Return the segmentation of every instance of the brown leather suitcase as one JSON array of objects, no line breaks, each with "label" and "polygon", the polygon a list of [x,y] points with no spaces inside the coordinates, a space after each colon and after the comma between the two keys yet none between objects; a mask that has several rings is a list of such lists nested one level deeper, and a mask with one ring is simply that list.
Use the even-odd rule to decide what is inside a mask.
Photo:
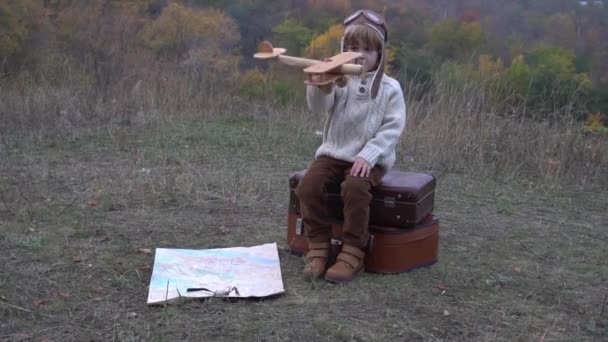
[{"label": "brown leather suitcase", "polygon": [[365,262],[365,268],[367,272],[386,273],[397,273],[406,272],[421,267],[433,265],[437,260],[438,253],[439,227],[439,219],[430,213],[424,220],[413,228],[405,229],[390,227],[370,226],[370,240]]},{"label": "brown leather suitcase", "polygon": [[[434,210],[434,197],[436,181],[432,175],[421,173],[405,172],[397,170],[392,170],[385,175],[380,185],[372,190],[373,198],[370,205],[370,225],[401,227],[413,227]],[[330,211],[330,216],[340,222],[343,218],[343,202],[340,195],[339,185],[337,184],[328,189],[328,204]],[[299,215],[299,202],[294,191],[307,170],[302,170],[290,176],[290,207]]]},{"label": "brown leather suitcase", "polygon": [[[438,253],[439,221],[434,215],[428,214],[424,220],[414,227],[405,229],[391,227],[370,225],[370,238],[365,263],[365,270],[369,272],[382,273],[399,273],[434,264],[437,260]],[[308,246],[304,233],[302,222],[294,210],[290,210],[288,216],[288,223],[287,242],[292,253],[301,255],[307,252]],[[330,258],[334,260],[341,247],[342,225],[336,222],[332,226],[332,250]]]}]

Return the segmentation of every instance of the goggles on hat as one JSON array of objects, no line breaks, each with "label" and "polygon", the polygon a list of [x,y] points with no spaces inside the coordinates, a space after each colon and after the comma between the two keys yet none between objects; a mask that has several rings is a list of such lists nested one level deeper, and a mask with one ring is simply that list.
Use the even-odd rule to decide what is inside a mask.
[{"label": "goggles on hat", "polygon": [[368,10],[358,10],[346,18],[343,23],[344,25],[348,25],[352,23],[357,19],[362,16],[368,21],[376,25],[381,27],[385,32],[384,36],[384,40],[387,41],[387,31],[384,19],[380,16],[372,11]]}]

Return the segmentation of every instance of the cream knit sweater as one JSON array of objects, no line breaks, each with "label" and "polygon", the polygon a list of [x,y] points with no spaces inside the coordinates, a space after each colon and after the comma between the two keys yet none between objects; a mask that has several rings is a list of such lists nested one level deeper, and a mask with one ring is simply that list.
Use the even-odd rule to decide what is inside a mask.
[{"label": "cream knit sweater", "polygon": [[314,112],[327,114],[323,134],[323,140],[314,157],[325,156],[352,162],[358,157],[364,158],[372,166],[379,165],[387,172],[394,166],[396,158],[395,148],[405,127],[406,113],[406,107],[402,90],[398,81],[384,74],[377,95],[372,101],[370,93],[373,71],[361,77],[349,77],[346,86],[342,88],[335,86],[330,94],[325,94],[317,86],[307,86],[307,99],[309,107]]}]

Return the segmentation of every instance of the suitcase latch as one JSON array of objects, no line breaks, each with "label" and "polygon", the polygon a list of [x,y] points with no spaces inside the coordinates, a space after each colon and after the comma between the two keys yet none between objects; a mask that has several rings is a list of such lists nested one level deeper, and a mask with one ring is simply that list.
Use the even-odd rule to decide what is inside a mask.
[{"label": "suitcase latch", "polygon": [[394,208],[395,206],[396,201],[394,197],[385,197],[384,199],[384,203],[385,207],[387,207]]},{"label": "suitcase latch", "polygon": [[296,235],[302,235],[302,229],[303,225],[302,220],[301,218],[297,218],[296,223]]}]

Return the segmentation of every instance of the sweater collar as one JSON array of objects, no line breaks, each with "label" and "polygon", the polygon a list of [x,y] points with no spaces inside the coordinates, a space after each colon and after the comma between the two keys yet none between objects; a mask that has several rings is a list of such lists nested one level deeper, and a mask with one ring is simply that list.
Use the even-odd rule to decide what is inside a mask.
[{"label": "sweater collar", "polygon": [[361,74],[363,75],[358,75],[352,76],[353,81],[357,99],[364,99],[366,100],[371,98],[371,89],[374,79],[375,71],[372,71]]},{"label": "sweater collar", "polygon": [[368,71],[370,72],[366,72],[360,75],[356,75],[352,76],[352,78],[358,81],[363,83],[365,85],[369,85],[373,79],[375,72],[376,71]]}]

